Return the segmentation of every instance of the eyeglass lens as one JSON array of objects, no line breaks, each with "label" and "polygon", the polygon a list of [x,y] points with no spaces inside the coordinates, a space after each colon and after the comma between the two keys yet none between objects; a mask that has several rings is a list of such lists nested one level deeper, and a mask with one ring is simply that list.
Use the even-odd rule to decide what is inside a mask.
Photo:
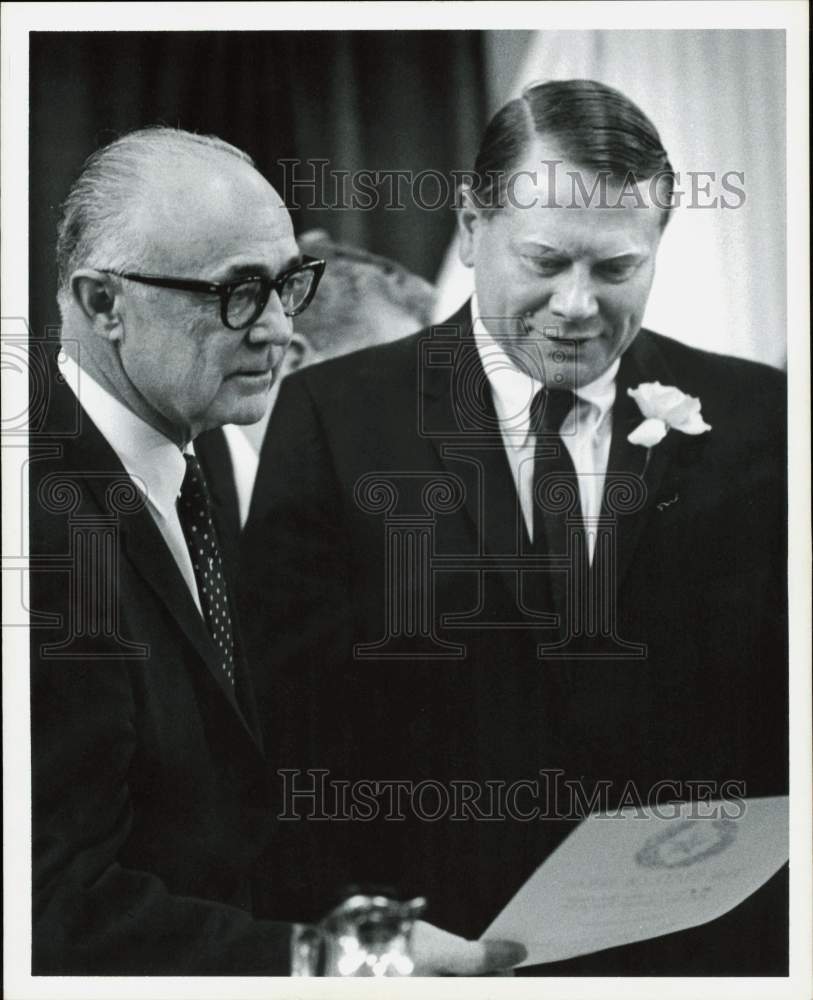
[{"label": "eyeglass lens", "polygon": [[[251,322],[256,318],[264,304],[264,284],[256,279],[234,286],[228,299],[227,314],[229,324],[236,327]],[[284,312],[289,315],[295,312],[307,298],[315,277],[313,270],[302,270],[291,274],[285,281],[279,293]]]},{"label": "eyeglass lens", "polygon": [[280,298],[285,312],[289,314],[297,310],[307,298],[315,277],[313,270],[303,270],[292,273],[285,282],[280,293]]},{"label": "eyeglass lens", "polygon": [[257,281],[249,281],[234,287],[228,300],[227,315],[229,323],[234,326],[250,322],[255,317],[262,294],[262,284]]}]

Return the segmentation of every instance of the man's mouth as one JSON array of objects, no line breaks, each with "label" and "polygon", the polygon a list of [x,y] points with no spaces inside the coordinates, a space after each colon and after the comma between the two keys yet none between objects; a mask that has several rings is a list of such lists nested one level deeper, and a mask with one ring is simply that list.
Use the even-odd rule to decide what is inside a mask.
[{"label": "man's mouth", "polygon": [[571,343],[582,344],[601,339],[603,333],[603,329],[575,329],[552,322],[543,324],[536,322],[537,317],[527,315],[523,317],[526,333],[534,337],[539,336],[552,343],[560,343],[564,345]]},{"label": "man's mouth", "polygon": [[600,339],[602,335],[602,331],[569,331],[554,327],[548,327],[541,331],[542,335],[548,340],[555,343],[574,343],[580,345],[586,344]]},{"label": "man's mouth", "polygon": [[232,373],[227,377],[230,379],[247,379],[259,381],[273,377],[274,368],[267,368],[265,369],[258,369],[242,370]]}]

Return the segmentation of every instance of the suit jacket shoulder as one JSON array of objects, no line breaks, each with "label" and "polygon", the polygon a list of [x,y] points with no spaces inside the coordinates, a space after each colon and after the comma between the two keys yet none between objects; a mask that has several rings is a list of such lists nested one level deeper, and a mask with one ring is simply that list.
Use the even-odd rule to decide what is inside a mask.
[{"label": "suit jacket shoulder", "polygon": [[784,428],[787,400],[787,381],[785,373],[765,364],[750,360],[701,350],[647,330],[642,330],[633,348],[645,354],[655,351],[661,355],[673,379],[672,383],[683,391],[700,399],[707,422],[712,423],[712,419],[726,423],[735,420],[762,428],[767,433],[774,433]]}]

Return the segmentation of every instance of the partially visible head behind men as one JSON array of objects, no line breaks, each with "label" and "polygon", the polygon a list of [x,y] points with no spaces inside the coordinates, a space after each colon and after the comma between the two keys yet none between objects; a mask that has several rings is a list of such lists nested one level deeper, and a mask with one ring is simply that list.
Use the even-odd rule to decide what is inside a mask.
[{"label": "partially visible head behind men", "polygon": [[304,253],[327,261],[326,276],[320,287],[320,296],[306,314],[296,319],[293,347],[301,336],[304,340],[309,360],[322,360],[365,347],[394,340],[418,330],[431,323],[435,297],[434,287],[393,260],[348,244],[333,241],[324,230],[309,230],[299,236],[298,243]]},{"label": "partially visible head behind men", "polygon": [[[320,284],[318,294],[306,312],[295,318],[293,335],[280,369],[280,378],[303,367],[363,348],[389,342],[414,333],[432,322],[437,291],[430,283],[393,260],[352,245],[334,241],[325,230],[313,229],[302,233],[297,240],[303,253],[326,261],[325,275]],[[267,419],[245,429],[246,435],[257,450],[261,447]],[[268,416],[275,400],[276,386],[272,391]]]},{"label": "partially visible head behind men", "polygon": [[[511,177],[536,138],[543,137],[560,153],[562,159],[618,180],[657,180],[662,205],[670,206],[674,183],[674,172],[655,126],[637,105],[617,89],[592,80],[577,79],[534,83],[524,89],[521,96],[510,101],[493,116],[484,133],[475,163],[472,190],[483,206],[496,208],[504,204]],[[663,224],[668,220],[668,209],[664,212]]]},{"label": "partially visible head behind men", "polygon": [[653,278],[657,251],[668,215],[673,171],[654,127],[634,103],[614,89],[585,79],[535,84],[498,112],[486,130],[471,186],[462,190],[462,207],[458,214],[461,260],[473,270],[480,317],[514,363],[544,384],[573,389],[596,381],[628,349],[640,329]]},{"label": "partially visible head behind men", "polygon": [[[281,302],[291,285],[275,290],[271,282],[301,261],[290,218],[279,196],[254,167],[251,157],[220,139],[157,126],[129,133],[97,152],[87,162],[65,202],[58,235],[59,295],[65,344],[78,343],[81,365],[129,408],[180,444],[207,428],[229,422],[246,423],[259,419],[265,410],[270,387],[291,334],[290,301]],[[199,287],[174,287],[179,282],[202,282]]]}]

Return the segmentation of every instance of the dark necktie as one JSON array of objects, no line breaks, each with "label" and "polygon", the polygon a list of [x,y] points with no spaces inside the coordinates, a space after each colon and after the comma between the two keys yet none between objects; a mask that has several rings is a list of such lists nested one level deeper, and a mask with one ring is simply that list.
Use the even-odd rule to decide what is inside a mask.
[{"label": "dark necktie", "polygon": [[[575,513],[581,514],[576,469],[560,433],[561,425],[575,403],[574,394],[568,390],[540,390],[533,399],[531,410],[531,429],[537,433],[533,482],[534,486],[533,548],[535,552],[561,555],[567,552],[567,523],[569,506],[571,522]],[[540,499],[548,499],[555,502],[540,503]],[[558,492],[555,484],[561,485]]]},{"label": "dark necktie", "polygon": [[234,651],[232,625],[227,588],[222,560],[215,530],[207,486],[199,463],[193,454],[185,454],[186,470],[178,502],[178,513],[193,565],[201,606],[207,626],[218,651],[221,667],[229,682],[234,685]]}]

